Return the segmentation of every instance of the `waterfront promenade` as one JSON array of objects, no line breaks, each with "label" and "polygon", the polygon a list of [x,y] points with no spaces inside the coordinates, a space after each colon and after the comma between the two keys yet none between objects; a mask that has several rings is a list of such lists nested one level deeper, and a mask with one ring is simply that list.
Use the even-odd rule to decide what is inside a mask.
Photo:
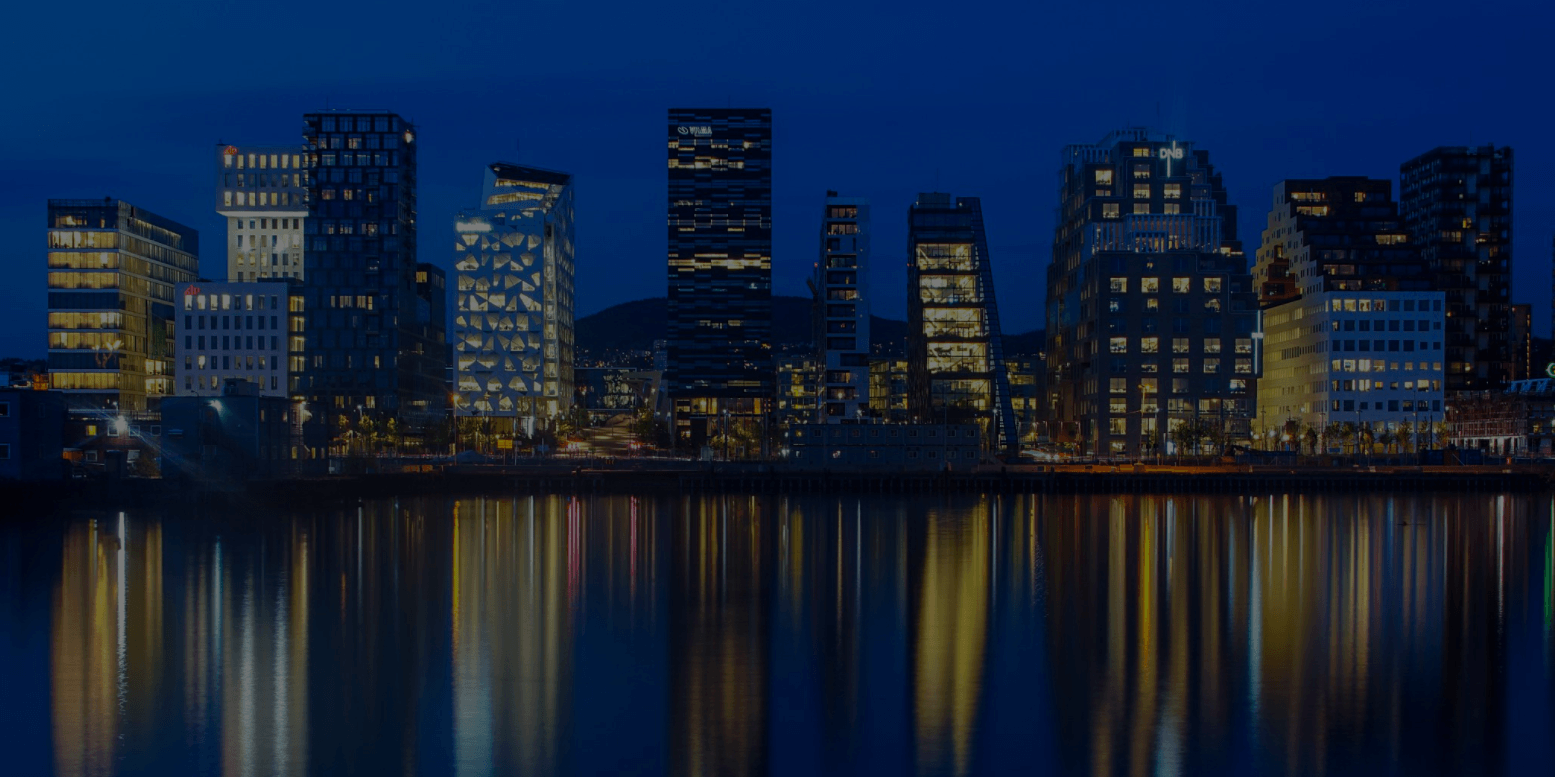
[{"label": "waterfront promenade", "polygon": [[1555,486],[1555,466],[1540,464],[1506,464],[1471,466],[1351,465],[1331,466],[1268,466],[1237,464],[1104,464],[986,465],[955,472],[803,469],[770,463],[639,460],[540,459],[505,465],[430,465],[383,461],[376,472],[221,486],[170,482],[156,479],[82,480],[48,484],[0,484],[0,500],[17,507],[64,502],[150,504],[157,502],[231,498],[258,503],[291,505],[388,496],[548,493],[610,494],[721,493],[778,494],[1093,493],[1144,494],[1196,493],[1256,496],[1274,493],[1457,492],[1540,492]]}]

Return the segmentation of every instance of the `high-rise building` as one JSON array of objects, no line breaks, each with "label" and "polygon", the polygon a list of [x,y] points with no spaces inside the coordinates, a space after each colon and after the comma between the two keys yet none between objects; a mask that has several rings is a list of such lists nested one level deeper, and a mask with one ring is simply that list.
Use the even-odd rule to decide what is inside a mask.
[{"label": "high-rise building", "polygon": [[52,387],[65,393],[72,410],[156,411],[159,399],[172,394],[174,385],[175,324],[174,285],[194,279],[198,269],[198,233],[193,229],[119,200],[108,198],[101,200],[49,200],[48,205],[48,362]]},{"label": "high-rise building", "polygon": [[668,273],[666,390],[675,410],[674,438],[678,446],[702,446],[722,416],[747,424],[765,421],[774,391],[771,346],[771,111],[767,109],[670,109],[668,116]]},{"label": "high-rise building", "polygon": [[1299,425],[1321,430],[1346,422],[1375,435],[1442,412],[1443,300],[1421,255],[1401,224],[1390,181],[1355,177],[1334,177],[1315,180],[1288,180],[1277,184],[1254,271],[1262,305],[1263,347],[1268,358],[1258,382],[1257,433],[1295,448]]},{"label": "high-rise building", "polygon": [[1008,448],[1018,443],[1006,368],[991,266],[979,198],[922,192],[908,212],[908,364],[908,410],[916,423],[978,424],[981,439],[991,447]]},{"label": "high-rise building", "polygon": [[1512,148],[1484,146],[1480,147],[1440,147],[1404,163],[1401,168],[1400,210],[1406,227],[1446,297],[1446,393],[1502,389],[1512,374],[1513,348],[1509,338],[1512,226]]},{"label": "high-rise building", "polygon": [[[1235,210],[1206,150],[1141,127],[1114,131],[1097,144],[1066,146],[1060,170],[1059,214],[1047,289],[1048,380],[1055,410],[1054,437],[1090,454],[1134,456],[1177,449],[1177,439],[1245,439],[1250,429],[1258,357],[1255,338],[1257,301],[1236,229]],[[1190,424],[1191,434],[1172,434],[1182,424]]]},{"label": "high-rise building", "polygon": [[427,297],[439,274],[416,259],[416,136],[413,124],[388,111],[332,111],[305,115],[305,179],[310,210],[304,224],[306,347],[307,359],[303,389],[314,411],[329,416],[324,428],[336,429],[333,419],[341,415],[395,417],[409,433],[442,415],[447,407],[445,375],[447,343],[433,339],[446,324],[428,321],[442,308]]},{"label": "high-rise building", "polygon": [[288,398],[296,396],[304,357],[304,325],[301,282],[280,278],[265,281],[180,283],[175,289],[179,336],[177,352],[178,374],[177,396],[222,397],[228,380],[252,383],[258,396]]},{"label": "high-rise building", "polygon": [[304,149],[299,146],[249,146],[217,145],[217,209],[226,220],[227,232],[226,254],[226,280],[238,282],[272,278],[302,278],[304,271],[304,221],[308,214],[307,192],[304,167]]},{"label": "high-rise building", "polygon": [[563,413],[574,403],[574,216],[572,178],[569,174],[499,162],[487,166],[480,207],[461,211],[455,223],[456,316],[454,321],[458,415],[547,418]]},{"label": "high-rise building", "polygon": [[842,197],[832,191],[827,193],[821,238],[821,255],[815,274],[817,345],[822,357],[824,373],[820,388],[820,421],[827,423],[863,421],[869,408],[870,302],[869,205],[864,198]]},{"label": "high-rise building", "polygon": [[1517,381],[1547,377],[1541,371],[1535,372],[1533,360],[1532,305],[1527,303],[1511,305],[1509,338],[1513,351],[1513,372],[1510,380]]}]

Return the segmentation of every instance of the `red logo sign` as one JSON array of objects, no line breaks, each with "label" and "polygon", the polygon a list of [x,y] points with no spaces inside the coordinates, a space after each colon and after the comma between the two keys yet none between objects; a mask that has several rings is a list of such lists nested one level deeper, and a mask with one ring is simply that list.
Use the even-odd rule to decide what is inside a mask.
[{"label": "red logo sign", "polygon": [[184,296],[191,296],[198,295],[201,291],[199,287],[195,286],[190,286],[185,289]]},{"label": "red logo sign", "polygon": [[239,154],[239,150],[235,146],[229,145],[225,147],[223,152],[225,156],[226,155],[231,156]]}]

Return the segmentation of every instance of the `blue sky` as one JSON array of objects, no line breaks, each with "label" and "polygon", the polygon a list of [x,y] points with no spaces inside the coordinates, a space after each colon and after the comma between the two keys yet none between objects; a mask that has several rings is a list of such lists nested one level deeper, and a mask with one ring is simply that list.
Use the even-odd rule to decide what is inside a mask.
[{"label": "blue sky", "polygon": [[725,2],[719,4],[450,2],[309,3],[79,2],[61,10],[31,5],[11,9],[0,47],[0,256],[10,281],[0,286],[0,355],[41,356],[45,349],[44,203],[49,197],[120,197],[201,230],[206,276],[222,274],[221,221],[213,211],[213,144],[290,142],[300,137],[301,114],[325,106],[392,108],[420,124],[420,259],[449,266],[453,213],[477,197],[483,165],[498,158],[573,172],[578,190],[578,305],[581,313],[664,292],[664,112],[670,106],[762,105],[774,109],[775,216],[774,289],[799,295],[817,251],[818,211],[827,188],[873,200],[876,313],[901,318],[905,309],[905,213],[916,192],[935,189],[983,198],[1005,331],[1040,327],[1061,148],[1126,124],[1150,124],[1208,148],[1241,212],[1242,239],[1253,253],[1276,181],[1343,174],[1396,178],[1399,163],[1434,146],[1493,143],[1515,148],[1514,301],[1534,303],[1536,332],[1548,335],[1555,204],[1555,147],[1546,137],[1552,109],[1547,37],[1555,12],[1543,2],[1216,2],[1064,4]]}]

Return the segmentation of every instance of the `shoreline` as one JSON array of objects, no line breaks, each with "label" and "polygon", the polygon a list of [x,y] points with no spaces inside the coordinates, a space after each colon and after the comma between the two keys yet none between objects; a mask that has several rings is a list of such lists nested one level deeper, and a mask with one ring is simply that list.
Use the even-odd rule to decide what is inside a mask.
[{"label": "shoreline", "polygon": [[1452,467],[1410,466],[1344,467],[1090,465],[1020,466],[956,472],[824,471],[777,469],[764,465],[719,463],[660,468],[591,467],[579,461],[512,467],[459,467],[437,472],[381,473],[196,486],[158,479],[82,480],[36,483],[0,483],[0,500],[9,515],[45,506],[134,507],[210,502],[292,507],[393,496],[456,496],[490,494],[679,494],[902,495],[952,493],[1031,494],[1205,494],[1259,496],[1277,493],[1447,492],[1452,493],[1539,493],[1555,486],[1555,468],[1531,465]]}]

